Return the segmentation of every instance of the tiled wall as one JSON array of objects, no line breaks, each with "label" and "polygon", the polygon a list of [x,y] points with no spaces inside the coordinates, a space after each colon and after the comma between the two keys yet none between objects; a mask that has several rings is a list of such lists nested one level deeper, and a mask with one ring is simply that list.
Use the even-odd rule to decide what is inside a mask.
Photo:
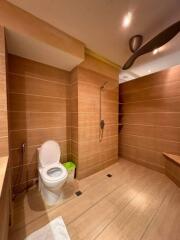
[{"label": "tiled wall", "polygon": [[[12,179],[14,191],[17,192],[27,187],[32,185],[37,177],[37,147],[41,145],[45,140],[53,139],[60,143],[61,151],[61,161],[63,162],[68,159],[70,152],[70,118],[68,107],[69,109],[69,95],[68,93],[70,84],[68,72],[15,56],[9,54],[8,59],[9,71],[8,76],[9,98],[9,119],[10,141],[10,158],[12,170]],[[24,142],[26,146],[23,160],[21,146]]]},{"label": "tiled wall", "polygon": [[[14,192],[18,192],[34,184],[38,176],[37,167],[37,147],[50,138],[59,142],[62,152],[61,161],[74,160],[77,164],[77,178],[83,178],[117,161],[118,157],[118,77],[119,69],[115,69],[104,63],[91,57],[86,57],[85,62],[73,70],[71,73],[15,56],[9,54],[8,58],[9,64],[8,82],[9,92],[9,119],[10,141],[10,156],[12,171],[12,179]],[[105,81],[109,81],[102,93],[102,115],[106,123],[102,143],[99,142],[99,101],[100,87]],[[25,143],[25,152],[23,159],[21,145]]]},{"label": "tiled wall", "polygon": [[119,151],[120,155],[131,160],[163,172],[165,171],[165,163],[166,159],[161,152],[165,152],[180,155],[180,65],[167,70],[156,73],[134,80],[120,84],[119,88],[120,104],[120,116],[119,121],[120,125],[119,138]]},{"label": "tiled wall", "polygon": [[[1,164],[4,159],[3,157],[8,157],[9,153],[8,142],[8,133],[7,112],[7,100],[6,79],[6,54],[5,41],[4,28],[0,26],[0,173],[4,173],[4,169],[1,169],[1,167],[4,167],[4,164]],[[11,195],[10,184],[10,172],[8,167],[6,170],[5,178],[3,180],[2,175],[0,180],[3,181],[0,184],[2,188],[0,190],[0,240],[7,240],[8,238],[9,222],[10,211],[11,199],[10,193]]]},{"label": "tiled wall", "polygon": [[[87,56],[85,62],[75,69],[72,76],[72,113],[71,117],[72,121],[72,154],[78,165],[77,172],[77,177],[82,178],[94,173],[117,161],[118,159],[118,77],[119,69],[115,69],[92,57]],[[99,139],[99,129],[100,87],[107,81],[105,88],[102,93],[102,116],[105,121],[104,137],[100,143]]]},{"label": "tiled wall", "polygon": [[5,48],[4,29],[5,28],[0,27],[0,157],[2,156],[6,156],[9,154],[8,151],[8,137],[7,110],[7,103],[6,84],[6,63]]}]

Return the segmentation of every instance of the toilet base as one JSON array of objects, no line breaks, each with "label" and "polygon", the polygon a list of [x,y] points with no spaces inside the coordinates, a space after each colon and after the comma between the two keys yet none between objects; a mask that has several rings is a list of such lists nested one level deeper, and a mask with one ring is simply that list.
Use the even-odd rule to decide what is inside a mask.
[{"label": "toilet base", "polygon": [[55,204],[61,200],[62,196],[61,197],[62,193],[57,193],[59,194],[55,193],[54,193],[50,191],[49,191],[46,189],[41,189],[41,194],[43,199],[47,205],[51,206]]},{"label": "toilet base", "polygon": [[39,190],[41,193],[41,195],[45,203],[49,206],[51,206],[63,200],[63,196],[62,185],[60,188],[56,189],[52,189],[45,187],[43,183],[42,183],[40,179],[39,184]]}]

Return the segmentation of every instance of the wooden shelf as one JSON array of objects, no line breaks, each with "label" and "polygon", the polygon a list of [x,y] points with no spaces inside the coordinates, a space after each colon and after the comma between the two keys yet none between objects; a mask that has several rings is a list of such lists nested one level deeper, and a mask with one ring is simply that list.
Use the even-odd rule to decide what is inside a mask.
[{"label": "wooden shelf", "polygon": [[1,194],[3,186],[6,173],[8,162],[8,156],[4,156],[6,157],[0,157],[0,197],[1,195]]},{"label": "wooden shelf", "polygon": [[164,152],[163,154],[171,160],[178,164],[180,167],[180,156],[172,154],[166,153]]}]

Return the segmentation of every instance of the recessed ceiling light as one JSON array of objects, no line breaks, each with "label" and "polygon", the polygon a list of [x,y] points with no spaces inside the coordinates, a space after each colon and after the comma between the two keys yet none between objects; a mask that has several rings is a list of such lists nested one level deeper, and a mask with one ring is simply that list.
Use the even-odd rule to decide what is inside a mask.
[{"label": "recessed ceiling light", "polygon": [[153,51],[153,55],[157,54],[159,51],[159,49],[154,49]]},{"label": "recessed ceiling light", "polygon": [[132,18],[132,14],[133,13],[129,12],[124,16],[123,21],[123,23],[122,24],[124,28],[128,27],[130,25]]}]

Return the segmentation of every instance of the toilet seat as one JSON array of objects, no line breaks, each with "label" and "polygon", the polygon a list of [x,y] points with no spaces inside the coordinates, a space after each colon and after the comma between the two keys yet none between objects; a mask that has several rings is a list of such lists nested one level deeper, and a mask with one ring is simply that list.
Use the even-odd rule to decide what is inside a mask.
[{"label": "toilet seat", "polygon": [[63,165],[59,163],[57,164],[58,163],[54,164],[53,164],[46,167],[42,168],[40,172],[42,179],[48,182],[56,182],[56,183],[60,181],[61,181],[67,177],[67,172]]}]

